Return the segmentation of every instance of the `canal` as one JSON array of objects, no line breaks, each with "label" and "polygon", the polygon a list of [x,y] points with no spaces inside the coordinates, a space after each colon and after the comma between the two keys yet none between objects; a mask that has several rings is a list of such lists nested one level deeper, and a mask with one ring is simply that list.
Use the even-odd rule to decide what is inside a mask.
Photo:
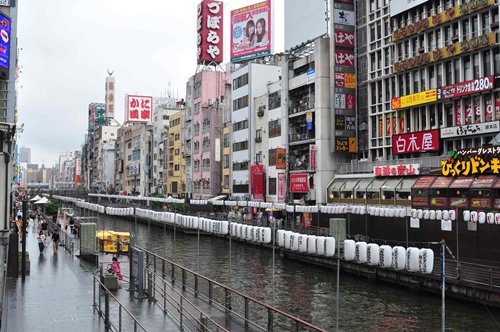
[{"label": "canal", "polygon": [[[136,232],[137,244],[183,266],[229,286],[257,299],[265,302],[329,331],[336,331],[336,271],[290,260],[281,259],[276,252],[274,264],[275,295],[272,294],[273,264],[272,250],[244,244],[237,241],[207,236],[188,235],[152,225],[112,216],[99,215],[96,228]],[[365,279],[342,273],[340,277],[340,304],[339,329],[345,331],[441,331],[441,298],[437,295],[416,293],[405,288]],[[475,304],[446,299],[446,331],[500,331],[500,310]]]}]

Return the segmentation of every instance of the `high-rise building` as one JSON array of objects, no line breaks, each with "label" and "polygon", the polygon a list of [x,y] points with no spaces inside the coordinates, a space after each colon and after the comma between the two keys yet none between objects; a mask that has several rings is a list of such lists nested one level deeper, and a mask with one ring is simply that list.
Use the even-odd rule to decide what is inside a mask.
[{"label": "high-rise building", "polygon": [[19,162],[23,163],[27,163],[30,164],[31,162],[31,150],[30,148],[22,147],[19,150]]}]

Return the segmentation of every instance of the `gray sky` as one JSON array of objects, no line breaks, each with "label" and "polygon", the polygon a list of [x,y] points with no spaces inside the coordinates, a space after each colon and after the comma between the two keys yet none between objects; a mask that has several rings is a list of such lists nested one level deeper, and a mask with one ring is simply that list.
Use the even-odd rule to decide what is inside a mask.
[{"label": "gray sky", "polygon": [[[118,122],[123,123],[125,94],[135,94],[159,96],[164,95],[170,81],[174,97],[184,98],[187,79],[196,73],[196,10],[199,0],[174,1],[170,0],[18,0],[19,11],[18,28],[19,63],[21,67],[18,93],[19,125],[24,123],[24,132],[20,134],[19,146],[30,147],[32,163],[51,165],[55,164],[61,151],[81,150],[87,128],[88,104],[94,102],[104,102],[104,87],[107,70],[114,71],[116,86],[115,117]],[[225,54],[229,46],[229,11],[260,1],[235,0],[231,2],[225,2]]]}]

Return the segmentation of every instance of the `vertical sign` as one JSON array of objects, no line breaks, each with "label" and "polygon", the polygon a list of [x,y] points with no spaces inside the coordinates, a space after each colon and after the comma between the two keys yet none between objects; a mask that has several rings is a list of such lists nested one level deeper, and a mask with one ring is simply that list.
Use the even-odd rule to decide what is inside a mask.
[{"label": "vertical sign", "polygon": [[221,63],[223,60],[223,2],[219,1],[204,0],[198,5],[197,20],[197,63],[200,64]]},{"label": "vertical sign", "polygon": [[252,200],[262,202],[260,201],[264,201],[264,170],[263,165],[252,165],[251,168],[251,175],[250,173],[251,179],[251,194]]},{"label": "vertical sign", "polygon": [[75,187],[79,185],[81,181],[81,158],[75,158],[75,170],[74,183]]},{"label": "vertical sign", "polygon": [[10,41],[11,23],[10,19],[2,13],[0,13],[0,79],[8,79],[9,77],[10,48]]},{"label": "vertical sign", "polygon": [[127,122],[151,122],[152,118],[152,97],[147,96],[126,95],[126,113],[125,117]]},{"label": "vertical sign", "polygon": [[105,96],[106,110],[106,118],[110,119],[115,117],[114,116],[114,112],[115,90],[115,78],[111,76],[107,76],[109,77],[106,77]]},{"label": "vertical sign", "polygon": [[278,173],[277,190],[277,202],[280,203],[284,203],[285,201],[285,175],[283,172],[279,172],[281,173]]},{"label": "vertical sign", "polygon": [[310,169],[316,169],[317,163],[317,153],[316,146],[315,144],[311,144],[309,147],[310,161]]}]

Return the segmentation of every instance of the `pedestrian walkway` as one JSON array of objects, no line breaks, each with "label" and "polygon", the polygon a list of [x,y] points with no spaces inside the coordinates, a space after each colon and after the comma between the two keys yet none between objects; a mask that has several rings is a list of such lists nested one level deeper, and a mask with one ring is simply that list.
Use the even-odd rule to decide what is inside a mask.
[{"label": "pedestrian walkway", "polygon": [[70,331],[74,332],[105,331],[104,322],[98,315],[94,315],[92,304],[93,300],[93,276],[91,272],[84,268],[77,258],[72,256],[60,246],[58,254],[54,254],[51,245],[44,249],[43,253],[39,252],[36,230],[36,225],[29,225],[25,250],[29,253],[30,269],[24,280],[20,277],[7,279],[4,303],[4,320],[2,324],[2,331],[36,331],[45,332]]}]

